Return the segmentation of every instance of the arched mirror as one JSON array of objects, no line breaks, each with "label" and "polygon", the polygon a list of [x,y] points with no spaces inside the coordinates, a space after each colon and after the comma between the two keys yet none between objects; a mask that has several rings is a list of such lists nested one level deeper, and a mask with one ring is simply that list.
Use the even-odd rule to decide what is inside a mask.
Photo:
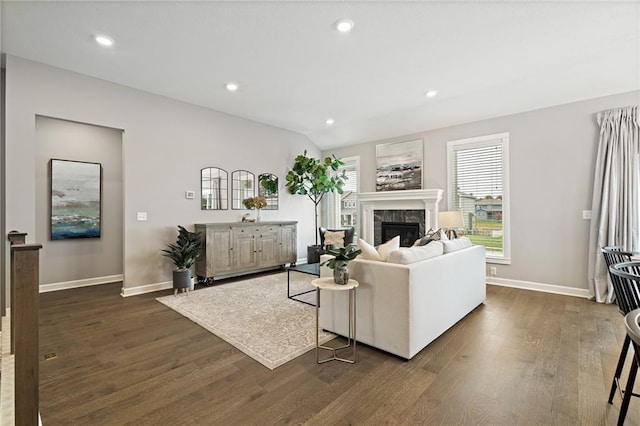
[{"label": "arched mirror", "polygon": [[222,169],[215,167],[209,167],[201,169],[201,210],[224,210],[228,209],[228,172]]},{"label": "arched mirror", "polygon": [[232,182],[232,209],[245,209],[242,203],[243,200],[255,196],[254,188],[255,176],[253,173],[245,170],[237,170],[232,172],[231,176]]},{"label": "arched mirror", "polygon": [[263,173],[258,176],[258,195],[264,197],[267,202],[267,207],[263,208],[266,210],[278,210],[278,178],[276,175],[269,173]]}]

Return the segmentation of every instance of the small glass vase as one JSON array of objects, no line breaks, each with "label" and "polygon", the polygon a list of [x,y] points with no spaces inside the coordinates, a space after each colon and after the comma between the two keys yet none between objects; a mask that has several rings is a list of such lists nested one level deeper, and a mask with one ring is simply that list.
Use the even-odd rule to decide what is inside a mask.
[{"label": "small glass vase", "polygon": [[349,279],[349,275],[348,266],[346,265],[336,267],[333,271],[334,281],[336,284],[345,285],[348,283]]}]

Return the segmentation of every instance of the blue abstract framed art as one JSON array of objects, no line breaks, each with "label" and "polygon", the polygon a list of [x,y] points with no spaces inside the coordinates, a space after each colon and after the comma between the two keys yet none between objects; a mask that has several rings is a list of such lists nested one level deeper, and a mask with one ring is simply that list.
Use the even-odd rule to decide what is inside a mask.
[{"label": "blue abstract framed art", "polygon": [[51,205],[51,240],[58,240],[88,238],[101,238],[101,199],[102,167],[100,163],[94,163],[55,159],[51,159],[50,163]]}]

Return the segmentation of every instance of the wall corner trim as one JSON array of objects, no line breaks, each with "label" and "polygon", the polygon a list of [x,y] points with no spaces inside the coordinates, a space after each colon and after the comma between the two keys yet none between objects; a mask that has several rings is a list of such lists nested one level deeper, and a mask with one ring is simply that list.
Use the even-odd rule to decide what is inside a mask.
[{"label": "wall corner trim", "polygon": [[492,285],[522,289],[555,294],[564,295],[589,299],[593,297],[588,289],[554,285],[516,280],[498,278],[491,276],[486,276],[486,283]]},{"label": "wall corner trim", "polygon": [[42,293],[71,289],[96,285],[107,284],[122,281],[123,279],[123,274],[113,275],[100,277],[90,278],[77,280],[39,285],[39,292]]}]

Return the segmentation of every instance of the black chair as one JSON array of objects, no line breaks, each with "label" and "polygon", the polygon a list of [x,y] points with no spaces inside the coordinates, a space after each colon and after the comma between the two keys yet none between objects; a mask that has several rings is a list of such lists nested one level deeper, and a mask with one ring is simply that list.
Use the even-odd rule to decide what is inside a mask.
[{"label": "black chair", "polygon": [[[610,246],[601,248],[613,287],[616,300],[621,315],[625,316],[632,310],[640,307],[629,303],[629,300],[624,289],[621,285],[620,280],[610,269],[613,265],[631,261],[632,252],[625,252],[621,246]],[[612,403],[617,389],[622,389],[619,382],[626,359],[630,343],[630,339],[626,335],[619,357],[618,362],[612,383],[609,396],[608,402]]]},{"label": "black chair", "polygon": [[[640,262],[624,262],[609,267],[613,285],[621,312],[626,310],[625,317],[631,312],[640,308]],[[626,416],[631,396],[639,397],[640,395],[633,393],[633,388],[637,373],[638,365],[635,359],[631,367],[625,389],[622,393],[622,402],[618,421],[618,425],[622,425]],[[620,388],[618,381],[632,337],[627,333],[623,346],[623,351],[620,356],[614,379],[616,388]],[[636,354],[634,358],[638,356],[637,348],[634,345],[634,350]],[[614,396],[610,394],[609,404]],[[612,388],[612,392],[615,392],[615,388]]]},{"label": "black chair", "polygon": [[345,247],[353,243],[353,240],[355,231],[355,227],[349,227],[342,229],[328,229],[323,227],[319,227],[320,242],[322,253],[323,255],[325,251],[325,234],[327,231],[332,232],[344,232],[343,245]]}]

